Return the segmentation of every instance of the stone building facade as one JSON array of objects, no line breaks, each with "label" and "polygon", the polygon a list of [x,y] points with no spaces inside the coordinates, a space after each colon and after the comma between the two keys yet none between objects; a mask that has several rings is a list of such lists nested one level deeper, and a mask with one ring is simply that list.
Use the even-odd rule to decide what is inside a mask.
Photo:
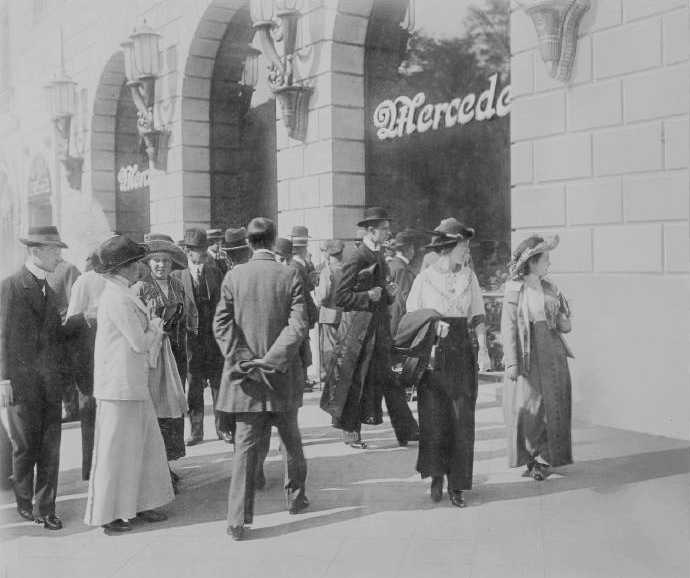
[{"label": "stone building facade", "polygon": [[[149,229],[180,237],[187,226],[225,226],[259,213],[276,217],[283,235],[294,225],[308,225],[314,245],[325,238],[350,238],[367,198],[367,131],[371,126],[366,99],[367,36],[374,4],[403,5],[407,0],[303,0],[295,75],[312,89],[305,140],[291,139],[267,86],[262,65],[250,115],[240,116],[235,88],[251,35],[248,0],[0,0],[0,227],[3,274],[23,258],[16,237],[32,223],[55,222],[72,249],[67,257],[79,263],[96,240],[115,228],[138,235]],[[538,52],[534,25],[515,0],[508,5],[510,30],[510,80],[513,98],[510,120],[510,181],[506,195],[514,243],[531,231],[559,232],[563,243],[553,256],[555,279],[572,298],[575,318],[573,375],[577,416],[607,425],[688,438],[688,380],[689,198],[688,175],[688,0],[593,0],[581,24],[575,68],[569,83],[555,82],[547,74]],[[164,133],[157,162],[144,178],[117,180],[122,166],[142,171],[135,128],[136,112],[125,84],[125,63],[120,45],[143,20],[160,34],[161,73],[155,82],[155,123]],[[55,137],[43,96],[43,88],[60,66],[61,45],[65,69],[78,85],[78,111],[72,123],[72,154],[83,157],[81,189],[72,188],[55,153]]]}]

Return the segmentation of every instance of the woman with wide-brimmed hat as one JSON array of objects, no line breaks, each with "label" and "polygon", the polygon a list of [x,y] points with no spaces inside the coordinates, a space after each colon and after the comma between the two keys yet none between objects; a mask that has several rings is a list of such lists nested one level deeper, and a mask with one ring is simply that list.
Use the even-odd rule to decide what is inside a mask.
[{"label": "woman with wide-brimmed hat", "polygon": [[[433,241],[427,248],[439,253],[438,259],[418,275],[413,284],[406,303],[407,315],[401,320],[395,343],[400,344],[401,333],[410,332],[410,325],[423,328],[426,350],[422,357],[418,396],[420,435],[417,469],[423,478],[432,477],[431,496],[434,501],[440,501],[442,497],[444,476],[448,478],[448,493],[452,504],[462,508],[465,504],[462,492],[472,488],[474,445],[475,410],[478,387],[478,368],[488,368],[489,360],[486,345],[485,313],[483,299],[476,275],[470,266],[469,242],[475,231],[453,218],[443,219],[433,233]],[[475,331],[479,345],[479,364],[473,347],[470,333],[471,329]]]},{"label": "woman with wide-brimmed hat", "polygon": [[[150,309],[153,315],[163,320],[165,334],[156,364],[151,370],[149,384],[169,463],[185,456],[184,429],[184,415],[187,409],[183,386],[187,375],[187,332],[195,332],[197,315],[193,300],[187,295],[181,282],[171,275],[172,271],[187,268],[186,254],[169,237],[153,234],[145,239],[148,252],[143,261],[150,267],[138,288],[139,295]],[[175,490],[180,478],[171,468],[170,472]]]},{"label": "woman with wide-brimmed hat", "polygon": [[573,356],[562,335],[571,330],[570,311],[567,301],[554,284],[545,279],[550,265],[549,252],[556,248],[559,241],[558,236],[547,238],[533,234],[519,244],[513,254],[510,266],[511,279],[506,285],[502,312],[501,327],[505,365],[504,410],[508,434],[508,454],[510,467],[527,466],[524,475],[541,482],[548,474],[551,466],[560,466],[572,463],[571,420],[571,380],[566,357]]},{"label": "woman with wide-brimmed hat", "polygon": [[159,319],[151,319],[149,311],[130,287],[141,278],[143,266],[139,261],[146,256],[146,248],[123,236],[116,235],[103,242],[99,248],[100,262],[96,270],[106,276],[106,285],[101,297],[97,313],[97,330],[94,352],[94,396],[97,401],[97,409],[93,459],[84,522],[89,525],[102,525],[108,533],[130,531],[129,519],[135,517],[152,522],[167,519],[164,513],[155,510],[174,499],[165,449],[149,388],[150,352],[160,350],[164,323]]}]

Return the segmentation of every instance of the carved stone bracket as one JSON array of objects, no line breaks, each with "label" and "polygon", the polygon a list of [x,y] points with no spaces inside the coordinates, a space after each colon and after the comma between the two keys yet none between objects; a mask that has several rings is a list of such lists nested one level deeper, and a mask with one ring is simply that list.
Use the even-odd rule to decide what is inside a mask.
[{"label": "carved stone bracket", "polygon": [[579,26],[582,18],[591,5],[590,0],[518,0],[518,4],[530,16],[536,29],[541,55],[550,76],[556,80],[563,82],[570,80],[576,54]]}]

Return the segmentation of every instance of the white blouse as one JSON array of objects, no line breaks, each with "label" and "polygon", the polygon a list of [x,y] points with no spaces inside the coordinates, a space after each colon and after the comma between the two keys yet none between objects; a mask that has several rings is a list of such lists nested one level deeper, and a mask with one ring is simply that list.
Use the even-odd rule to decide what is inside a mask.
[{"label": "white blouse", "polygon": [[533,323],[541,321],[545,321],[545,305],[543,289],[540,282],[538,286],[532,286],[525,283],[525,297],[529,321]]},{"label": "white blouse", "polygon": [[465,317],[471,319],[477,316],[485,314],[483,297],[476,275],[472,269],[465,267],[457,271],[451,271],[449,257],[440,257],[437,262],[423,270],[416,278],[413,284],[406,303],[407,312],[428,308],[436,310],[444,317]]}]

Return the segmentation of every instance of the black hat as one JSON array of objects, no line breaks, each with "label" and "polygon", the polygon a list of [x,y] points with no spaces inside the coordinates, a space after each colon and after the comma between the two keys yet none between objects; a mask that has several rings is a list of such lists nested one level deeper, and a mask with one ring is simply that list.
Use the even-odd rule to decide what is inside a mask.
[{"label": "black hat", "polygon": [[310,239],[308,228],[305,226],[298,226],[293,226],[290,236],[292,243],[293,247],[307,246],[309,237]]},{"label": "black hat", "polygon": [[365,209],[364,214],[364,218],[356,224],[359,227],[366,228],[374,223],[382,221],[390,221],[391,219],[385,209],[381,207],[370,207]]},{"label": "black hat", "polygon": [[247,238],[247,231],[245,227],[233,228],[231,227],[226,230],[224,236],[226,250],[234,250],[248,248],[246,240]]},{"label": "black hat", "polygon": [[293,242],[289,239],[280,237],[276,239],[274,251],[278,255],[285,258],[292,256]]},{"label": "black hat", "polygon": [[57,228],[54,226],[39,226],[30,228],[26,237],[18,239],[26,246],[56,246],[62,248],[67,248],[67,245],[60,238]]},{"label": "black hat", "polygon": [[437,249],[455,246],[461,240],[465,240],[473,238],[475,234],[474,229],[466,226],[456,219],[451,217],[442,220],[440,224],[431,233],[434,237],[431,243],[424,247],[428,249]]},{"label": "black hat", "polygon": [[209,244],[206,232],[204,229],[198,228],[192,228],[185,231],[183,243],[185,247],[194,248],[201,248],[205,249],[208,248]]},{"label": "black hat", "polygon": [[97,273],[111,273],[122,267],[139,260],[146,256],[147,252],[145,247],[133,241],[125,236],[117,235],[109,238],[100,244],[97,254],[101,262],[93,268]]}]

